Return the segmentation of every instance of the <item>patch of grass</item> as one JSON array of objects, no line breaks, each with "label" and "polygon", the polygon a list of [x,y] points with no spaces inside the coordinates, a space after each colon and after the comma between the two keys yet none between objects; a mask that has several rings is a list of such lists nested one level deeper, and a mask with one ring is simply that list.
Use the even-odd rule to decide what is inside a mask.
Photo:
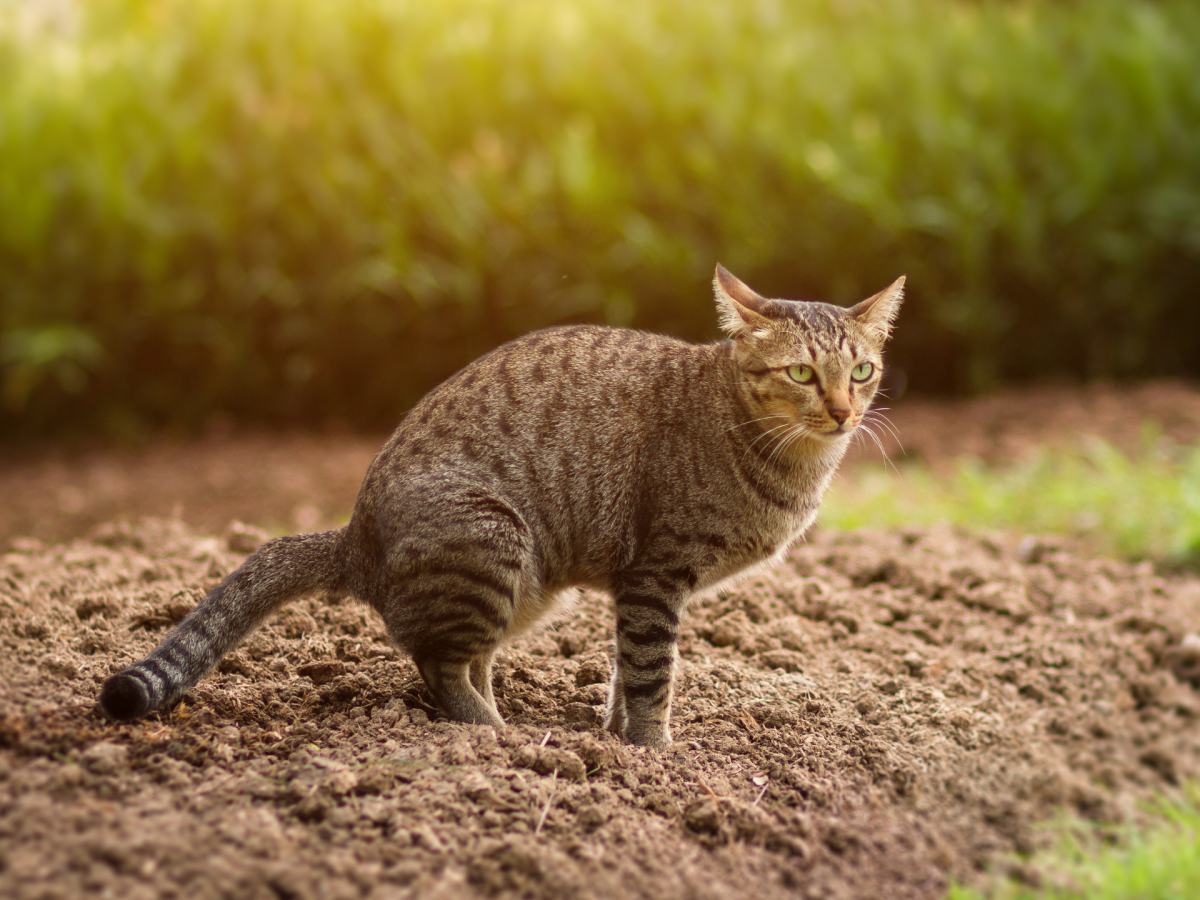
[{"label": "patch of grass", "polygon": [[1006,528],[1080,536],[1100,550],[1134,558],[1150,558],[1169,565],[1195,565],[1200,559],[1200,447],[1183,447],[1147,437],[1141,452],[1130,457],[1100,438],[1086,438],[1077,448],[1063,451],[1042,450],[1027,460],[1000,467],[988,466],[976,459],[963,459],[950,472],[936,472],[922,464],[903,464],[898,468],[861,467],[843,474],[824,503],[820,519],[822,526],[843,529],[948,523],[975,527]]},{"label": "patch of grass", "polygon": [[1145,829],[1128,831],[1115,845],[1104,845],[1097,826],[1066,826],[1059,847],[1033,861],[1043,883],[1037,886],[1008,882],[988,893],[957,886],[949,891],[948,900],[1063,900],[1188,900],[1200,896],[1200,789],[1193,784],[1178,802],[1163,802],[1152,811],[1160,817],[1160,822]]}]

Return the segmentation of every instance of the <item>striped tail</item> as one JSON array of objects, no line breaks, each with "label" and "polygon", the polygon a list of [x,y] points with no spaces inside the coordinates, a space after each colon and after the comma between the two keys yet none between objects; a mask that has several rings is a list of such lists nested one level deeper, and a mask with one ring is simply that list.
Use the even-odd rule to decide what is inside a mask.
[{"label": "striped tail", "polygon": [[204,601],[173,629],[156,649],[144,660],[107,679],[98,698],[101,709],[109,718],[120,721],[136,719],[177,701],[229,652],[275,611],[291,600],[312,592],[344,590],[343,546],[346,529],[288,536],[269,541],[225,578]]}]

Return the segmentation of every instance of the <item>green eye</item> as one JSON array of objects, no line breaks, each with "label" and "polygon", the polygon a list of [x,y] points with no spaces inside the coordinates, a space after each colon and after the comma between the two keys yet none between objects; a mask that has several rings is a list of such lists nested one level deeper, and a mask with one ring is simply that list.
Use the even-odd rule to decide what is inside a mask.
[{"label": "green eye", "polygon": [[851,373],[851,380],[858,382],[862,382],[868,380],[874,372],[874,367],[872,363],[868,362],[864,362],[853,369]]},{"label": "green eye", "polygon": [[792,365],[787,368],[787,373],[790,378],[796,382],[802,384],[809,384],[814,380],[815,374],[813,368],[808,365]]}]

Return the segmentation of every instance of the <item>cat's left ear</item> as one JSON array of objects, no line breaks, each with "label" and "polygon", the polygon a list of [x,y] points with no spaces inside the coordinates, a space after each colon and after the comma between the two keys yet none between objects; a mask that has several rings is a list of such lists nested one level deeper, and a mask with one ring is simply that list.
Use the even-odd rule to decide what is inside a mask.
[{"label": "cat's left ear", "polygon": [[863,325],[872,336],[881,343],[887,340],[903,299],[906,276],[901,276],[884,290],[848,309],[847,314]]}]

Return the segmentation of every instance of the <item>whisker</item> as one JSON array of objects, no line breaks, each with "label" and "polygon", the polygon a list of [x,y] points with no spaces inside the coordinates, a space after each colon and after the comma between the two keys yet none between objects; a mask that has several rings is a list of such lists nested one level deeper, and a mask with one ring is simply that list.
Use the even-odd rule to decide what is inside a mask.
[{"label": "whisker", "polygon": [[887,454],[878,436],[870,426],[863,423],[859,428],[868,436],[869,436],[879,449],[884,459],[888,459]]},{"label": "whisker", "polygon": [[874,424],[878,424],[886,428],[893,437],[897,437],[894,429],[890,422],[884,416],[872,413],[868,413],[862,420]]},{"label": "whisker", "polygon": [[876,411],[872,411],[879,420],[886,423],[890,426],[894,426],[889,417],[883,414],[886,409]]},{"label": "whisker", "polygon": [[890,418],[883,414],[891,409],[887,407],[874,407],[867,410],[864,417],[873,417],[890,422]]},{"label": "whisker", "polygon": [[862,418],[878,422],[883,425],[887,425],[888,430],[896,440],[896,443],[900,443],[900,435],[890,419],[882,413],[887,412],[888,407],[879,407],[875,409],[866,410],[866,414]]},{"label": "whisker", "polygon": [[775,432],[789,427],[789,423],[785,422],[784,424],[776,426],[769,430],[765,431],[757,437],[747,446],[743,452],[743,460],[745,459],[745,455],[751,450],[758,441],[773,434]]},{"label": "whisker", "polygon": [[787,427],[790,423],[786,420],[783,424],[777,425],[772,428],[764,430],[758,437],[754,438],[749,445],[749,449],[753,447],[755,443],[765,437],[770,435],[774,432]]},{"label": "whisker", "polygon": [[741,427],[758,422],[774,418],[784,418],[779,414],[773,414],[762,417],[738,424],[726,429],[726,433]]},{"label": "whisker", "polygon": [[786,432],[777,444],[773,447],[771,452],[766,461],[767,466],[773,464],[776,457],[788,443],[788,438],[794,433],[795,429],[802,426],[793,424],[790,429]]},{"label": "whisker", "polygon": [[774,449],[768,462],[772,462],[777,455],[781,455],[789,447],[812,432],[802,424],[797,423],[785,435],[778,446]]},{"label": "whisker", "polygon": [[885,423],[879,423],[873,422],[870,424],[874,425],[877,424],[884,429],[895,443],[900,454],[904,455],[904,448],[896,432]]},{"label": "whisker", "polygon": [[788,438],[799,425],[795,423],[789,423],[788,427],[773,448],[765,461],[767,465],[771,465],[783,446],[785,446]]},{"label": "whisker", "polygon": [[860,424],[858,429],[858,433],[859,432],[875,441],[875,436],[869,427],[864,424]]},{"label": "whisker", "polygon": [[899,472],[898,469],[887,453],[878,435],[867,424],[860,424],[860,429],[870,436],[880,451],[883,460],[885,464],[885,470],[889,465],[898,476]]},{"label": "whisker", "polygon": [[864,418],[873,424],[878,423],[885,428],[896,442],[902,453],[904,450],[903,444],[897,429],[887,416],[883,415],[881,411],[875,410],[871,410]]},{"label": "whisker", "polygon": [[811,429],[802,427],[797,430],[789,441],[785,445],[785,450],[789,447],[812,434]]}]

